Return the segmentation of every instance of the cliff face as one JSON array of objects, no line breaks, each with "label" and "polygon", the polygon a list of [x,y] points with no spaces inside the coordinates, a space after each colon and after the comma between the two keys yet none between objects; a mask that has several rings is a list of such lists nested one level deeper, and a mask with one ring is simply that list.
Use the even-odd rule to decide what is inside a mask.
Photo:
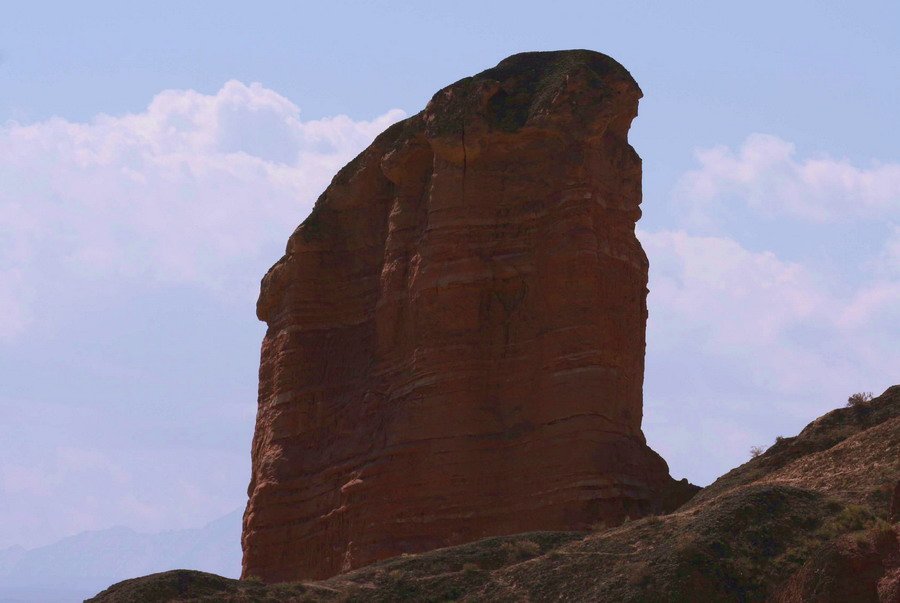
[{"label": "cliff face", "polygon": [[895,515],[900,469],[900,388],[897,384],[866,404],[834,410],[814,421],[795,437],[782,438],[761,455],[728,473],[676,511],[590,532],[533,532],[489,538],[420,554],[387,559],[322,581],[270,586],[181,570],[121,582],[89,601],[96,603],[166,602],[208,600],[241,602],[261,600],[286,603],[416,601],[610,601],[633,603],[652,601],[853,602],[897,603],[900,599],[900,526]]},{"label": "cliff face", "polygon": [[641,161],[626,139],[641,93],[628,71],[607,56],[587,51],[516,54],[493,68],[440,90],[422,112],[388,129],[336,176],[308,219],[291,235],[285,256],[264,277],[257,315],[269,325],[262,347],[258,413],[252,453],[252,477],[244,523],[244,575],[275,581],[322,578],[387,557],[530,530],[583,530],[601,521],[611,523],[676,506],[690,490],[674,488],[663,460],[646,446],[641,430],[648,260],[633,233],[641,199]]}]

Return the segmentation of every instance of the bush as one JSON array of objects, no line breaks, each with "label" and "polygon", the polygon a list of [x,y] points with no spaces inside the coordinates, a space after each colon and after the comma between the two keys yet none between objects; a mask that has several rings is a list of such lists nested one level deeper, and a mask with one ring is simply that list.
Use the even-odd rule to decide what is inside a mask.
[{"label": "bush", "polygon": [[505,553],[510,561],[515,561],[523,559],[527,559],[539,555],[541,551],[540,546],[535,542],[523,540],[512,542],[504,542],[500,549]]},{"label": "bush", "polygon": [[755,459],[756,458],[763,454],[764,450],[762,447],[758,446],[754,446],[750,448],[750,452],[751,458]]},{"label": "bush", "polygon": [[847,505],[839,512],[830,518],[821,526],[813,534],[823,540],[831,540],[843,534],[872,528],[878,525],[879,518],[874,515],[871,510],[861,505]]},{"label": "bush", "polygon": [[397,581],[403,581],[407,577],[405,572],[401,569],[394,569],[389,572],[388,575],[392,580]]},{"label": "bush", "polygon": [[848,398],[847,407],[856,407],[861,406],[866,404],[874,398],[872,392],[859,392],[852,395]]},{"label": "bush", "polygon": [[891,523],[878,517],[870,527],[875,537],[876,545],[880,540],[882,543],[889,542],[894,539],[894,529]]}]

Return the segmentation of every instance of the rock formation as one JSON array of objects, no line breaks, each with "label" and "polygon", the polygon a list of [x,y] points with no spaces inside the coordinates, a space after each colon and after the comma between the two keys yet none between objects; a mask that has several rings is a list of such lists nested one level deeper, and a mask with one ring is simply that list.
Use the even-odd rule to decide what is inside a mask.
[{"label": "rock formation", "polygon": [[642,92],[627,71],[611,58],[589,51],[523,53],[439,91],[422,112],[391,127],[338,173],[309,216],[290,237],[286,253],[263,278],[257,316],[268,324],[261,355],[259,402],[243,540],[243,574],[269,582],[326,577],[388,557],[530,530],[579,530],[673,508],[694,490],[674,483],[663,460],[646,446],[641,430],[648,261],[633,231],[641,200],[641,161],[626,138]]},{"label": "rock formation", "polygon": [[900,526],[877,531],[857,533],[840,537],[815,551],[803,567],[789,579],[784,588],[772,599],[777,603],[846,603],[850,602],[897,603],[900,599]]},{"label": "rock formation", "polygon": [[863,406],[836,409],[810,423],[797,436],[782,438],[765,452],[727,474],[672,513],[637,520],[621,526],[589,532],[548,531],[499,536],[419,554],[391,558],[320,581],[272,586],[180,570],[119,582],[88,603],[181,602],[204,600],[243,602],[262,599],[274,603],[372,603],[386,601],[604,601],[643,603],[650,601],[851,602],[897,603],[900,599],[900,525],[886,521],[893,491],[900,476],[900,388],[898,384]]}]

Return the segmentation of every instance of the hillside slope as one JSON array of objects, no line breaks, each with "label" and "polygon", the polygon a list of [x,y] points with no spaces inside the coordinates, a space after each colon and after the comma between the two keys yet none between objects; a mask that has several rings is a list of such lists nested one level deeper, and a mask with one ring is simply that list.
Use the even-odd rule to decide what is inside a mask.
[{"label": "hillside slope", "polygon": [[900,479],[900,386],[895,386],[865,405],[835,410],[812,422],[796,437],[782,439],[761,456],[729,472],[675,512],[589,532],[537,532],[482,540],[474,543],[391,559],[323,581],[266,585],[256,581],[236,581],[198,572],[174,571],[117,583],[90,601],[96,603],[195,601],[259,601],[283,602],[354,601],[698,601],[897,601],[900,594],[900,525],[888,521],[892,493]]}]

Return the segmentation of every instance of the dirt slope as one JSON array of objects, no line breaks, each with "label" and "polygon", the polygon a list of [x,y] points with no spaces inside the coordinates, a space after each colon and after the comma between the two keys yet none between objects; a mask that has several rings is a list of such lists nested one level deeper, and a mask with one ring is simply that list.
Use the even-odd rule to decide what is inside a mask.
[{"label": "dirt slope", "polygon": [[89,601],[97,603],[192,601],[272,602],[329,601],[624,601],[867,601],[896,603],[900,587],[900,526],[887,523],[892,493],[900,479],[900,387],[894,386],[866,405],[832,411],[807,426],[798,436],[781,440],[762,455],[725,475],[675,512],[589,532],[536,532],[482,540],[474,543],[391,559],[323,581],[269,585],[186,571],[169,572],[118,583]]}]

